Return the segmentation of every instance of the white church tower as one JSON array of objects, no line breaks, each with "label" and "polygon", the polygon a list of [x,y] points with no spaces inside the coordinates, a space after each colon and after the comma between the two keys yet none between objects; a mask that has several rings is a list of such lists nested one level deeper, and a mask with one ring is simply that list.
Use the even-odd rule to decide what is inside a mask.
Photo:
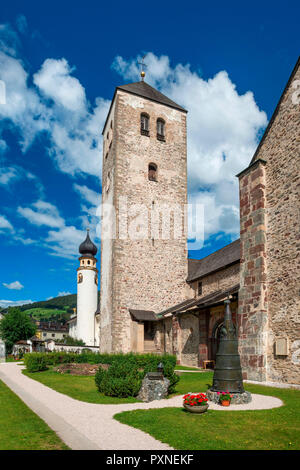
[{"label": "white church tower", "polygon": [[83,340],[87,346],[95,346],[99,344],[99,332],[96,326],[96,320],[95,316],[97,312],[98,302],[98,271],[96,265],[97,260],[95,256],[97,253],[97,248],[91,240],[89,236],[89,229],[87,229],[87,235],[85,241],[80,245],[79,250],[81,255],[79,259],[80,265],[77,271],[77,314],[76,337]]}]

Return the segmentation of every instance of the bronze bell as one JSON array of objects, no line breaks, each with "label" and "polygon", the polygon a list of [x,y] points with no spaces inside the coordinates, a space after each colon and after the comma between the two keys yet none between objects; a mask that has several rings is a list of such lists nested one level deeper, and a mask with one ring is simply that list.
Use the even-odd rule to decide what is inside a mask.
[{"label": "bronze bell", "polygon": [[224,301],[226,306],[225,310],[224,323],[220,333],[220,341],[217,354],[216,355],[216,363],[214,371],[213,384],[210,390],[215,392],[222,391],[227,391],[233,393],[244,393],[243,381],[240,360],[240,356],[238,350],[238,341],[232,318],[230,307],[230,299]]}]

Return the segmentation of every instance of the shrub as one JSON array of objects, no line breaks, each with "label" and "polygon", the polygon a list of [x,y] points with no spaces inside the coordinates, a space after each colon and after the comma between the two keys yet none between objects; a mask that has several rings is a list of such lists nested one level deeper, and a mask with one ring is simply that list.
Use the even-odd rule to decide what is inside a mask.
[{"label": "shrub", "polygon": [[[101,354],[85,351],[80,353],[64,352],[32,353],[25,355],[25,365],[27,357],[38,355],[43,356],[45,365],[53,365],[73,363],[108,364],[110,373],[108,374],[100,368],[96,374],[95,379],[97,388],[105,387],[105,394],[116,393],[116,389],[123,393],[135,393],[136,389],[147,372],[152,372],[157,371],[158,364],[162,362],[164,366],[164,376],[170,380],[169,393],[173,393],[180,377],[173,372],[176,364],[176,358],[174,355],[164,354],[165,355],[131,353],[125,354],[118,353],[116,354]],[[131,388],[127,383],[131,380],[133,384]],[[101,385],[104,378],[105,376],[105,383]]]},{"label": "shrub", "polygon": [[109,368],[108,370],[99,369],[96,375],[95,380],[99,391],[108,396],[119,397],[133,397],[137,395],[140,389],[143,376],[143,373],[139,372],[137,365],[129,361],[128,363],[123,362],[119,363],[115,361]]},{"label": "shrub", "polygon": [[47,369],[47,365],[45,355],[44,353],[29,353],[31,354],[26,354],[24,358],[24,362],[26,366],[26,368],[29,372],[33,372],[42,371]]}]

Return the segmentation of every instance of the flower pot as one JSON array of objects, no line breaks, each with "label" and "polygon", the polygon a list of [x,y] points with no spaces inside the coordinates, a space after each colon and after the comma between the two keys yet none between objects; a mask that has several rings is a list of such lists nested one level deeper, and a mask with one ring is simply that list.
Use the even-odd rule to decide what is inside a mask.
[{"label": "flower pot", "polygon": [[192,405],[183,404],[184,408],[188,411],[192,413],[203,413],[208,410],[209,405],[208,404],[204,405],[196,405],[190,406]]},{"label": "flower pot", "polygon": [[230,406],[230,400],[223,400],[222,402],[221,400],[221,405],[224,406]]}]

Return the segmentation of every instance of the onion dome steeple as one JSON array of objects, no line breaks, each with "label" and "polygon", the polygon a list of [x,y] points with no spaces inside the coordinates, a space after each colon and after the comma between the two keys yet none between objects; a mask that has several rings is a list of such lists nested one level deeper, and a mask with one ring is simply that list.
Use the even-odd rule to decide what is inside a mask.
[{"label": "onion dome steeple", "polygon": [[87,235],[85,240],[79,247],[79,253],[84,256],[92,256],[92,257],[96,256],[97,252],[98,251],[96,246],[91,240],[89,236],[89,229],[87,229]]}]

